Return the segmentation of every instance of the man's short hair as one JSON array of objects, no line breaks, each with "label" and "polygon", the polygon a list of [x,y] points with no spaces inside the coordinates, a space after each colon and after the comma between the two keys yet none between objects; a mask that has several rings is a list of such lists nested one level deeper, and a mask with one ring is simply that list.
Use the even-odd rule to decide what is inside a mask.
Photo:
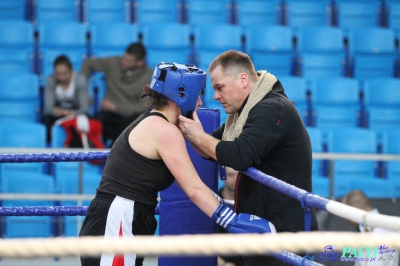
[{"label": "man's short hair", "polygon": [[365,194],[360,190],[353,190],[346,194],[345,196],[342,200],[343,203],[350,206],[358,208],[364,210],[369,211],[373,209],[373,207],[371,203]]},{"label": "man's short hair", "polygon": [[145,59],[146,55],[146,50],[143,44],[138,42],[137,43],[133,43],[129,45],[126,49],[126,53],[130,54],[131,55],[135,56],[136,60],[140,60]]},{"label": "man's short hair", "polygon": [[213,72],[220,65],[224,74],[234,78],[241,73],[246,73],[253,82],[257,81],[257,73],[253,63],[249,56],[245,53],[234,50],[230,50],[221,54],[214,59],[211,63],[208,69],[209,73]]}]

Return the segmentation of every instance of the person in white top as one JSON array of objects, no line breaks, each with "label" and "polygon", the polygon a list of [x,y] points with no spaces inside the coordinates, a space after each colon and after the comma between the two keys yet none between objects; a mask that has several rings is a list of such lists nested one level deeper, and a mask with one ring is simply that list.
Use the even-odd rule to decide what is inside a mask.
[{"label": "person in white top", "polygon": [[[357,266],[371,265],[372,266],[399,266],[399,250],[395,250],[390,247],[386,246],[382,238],[382,244],[378,247],[379,251],[376,257],[375,261],[356,261],[354,265]],[[379,213],[379,212],[371,203],[365,194],[360,190],[352,190],[342,199],[342,203],[350,206],[355,207],[368,212],[372,212]],[[392,231],[382,228],[374,228],[366,226],[362,223],[358,224],[352,221],[348,220],[349,223],[355,226],[359,229],[361,233],[365,233],[369,232],[376,233],[391,233]]]},{"label": "person in white top", "polygon": [[59,55],[54,62],[54,73],[48,76],[46,80],[44,92],[44,107],[42,121],[47,127],[47,141],[50,142],[51,138],[51,128],[54,122],[58,119],[67,116],[83,114],[88,114],[90,104],[91,100],[88,91],[88,85],[86,77],[84,75],[74,71],[71,63],[68,57],[64,55]]}]

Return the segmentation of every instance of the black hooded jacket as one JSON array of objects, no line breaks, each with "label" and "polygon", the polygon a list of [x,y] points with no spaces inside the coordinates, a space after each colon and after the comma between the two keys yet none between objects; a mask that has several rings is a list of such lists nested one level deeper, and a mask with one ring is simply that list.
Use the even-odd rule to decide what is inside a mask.
[{"label": "black hooded jacket", "polygon": [[[220,141],[216,148],[217,161],[222,165],[228,166],[240,171],[253,167],[261,171],[306,191],[312,191],[312,153],[309,135],[299,114],[293,103],[288,99],[280,82],[277,81],[272,90],[258,103],[251,109],[241,134],[233,141]],[[236,213],[247,213],[257,215],[271,221],[279,232],[286,231],[293,232],[305,230],[304,223],[304,210],[299,201],[273,189],[263,185],[243,174],[239,174],[236,184],[235,209]],[[224,124],[211,134],[218,139],[222,139]],[[311,230],[317,230],[317,222],[313,212]]]}]

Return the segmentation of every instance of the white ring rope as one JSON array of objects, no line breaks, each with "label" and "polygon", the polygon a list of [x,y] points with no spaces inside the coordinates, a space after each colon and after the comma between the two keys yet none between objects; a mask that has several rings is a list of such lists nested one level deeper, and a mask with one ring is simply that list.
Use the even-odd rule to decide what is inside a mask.
[{"label": "white ring rope", "polygon": [[331,213],[342,218],[346,219],[351,220],[358,223],[364,223],[364,227],[380,228],[384,228],[389,230],[396,231],[400,232],[400,217],[380,214],[379,213],[369,212],[350,206],[331,200],[326,206],[326,210]]},{"label": "white ring rope", "polygon": [[258,234],[227,234],[164,236],[140,236],[128,238],[116,238],[92,237],[70,238],[30,239],[8,239],[0,240],[0,257],[25,257],[77,256],[82,255],[98,256],[102,253],[135,253],[139,255],[176,255],[180,254],[189,255],[245,254],[259,254],[276,253],[284,250],[292,252],[323,252],[325,247],[329,245],[336,245],[338,249],[345,246],[357,247],[362,246],[376,246],[385,245],[391,249],[400,249],[400,234],[354,233],[332,232],[328,233],[314,232],[300,232],[298,233]]}]

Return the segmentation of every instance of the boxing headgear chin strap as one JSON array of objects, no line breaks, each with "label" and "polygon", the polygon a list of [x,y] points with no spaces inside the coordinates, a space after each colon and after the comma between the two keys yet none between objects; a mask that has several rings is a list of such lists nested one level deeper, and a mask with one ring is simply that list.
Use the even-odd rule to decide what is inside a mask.
[{"label": "boxing headgear chin strap", "polygon": [[187,116],[191,114],[195,110],[196,104],[200,90],[206,87],[206,72],[202,70],[194,65],[187,64],[167,63],[161,62],[156,67],[153,73],[150,85],[151,89],[163,95],[171,100],[178,105],[181,110],[182,115]]}]

